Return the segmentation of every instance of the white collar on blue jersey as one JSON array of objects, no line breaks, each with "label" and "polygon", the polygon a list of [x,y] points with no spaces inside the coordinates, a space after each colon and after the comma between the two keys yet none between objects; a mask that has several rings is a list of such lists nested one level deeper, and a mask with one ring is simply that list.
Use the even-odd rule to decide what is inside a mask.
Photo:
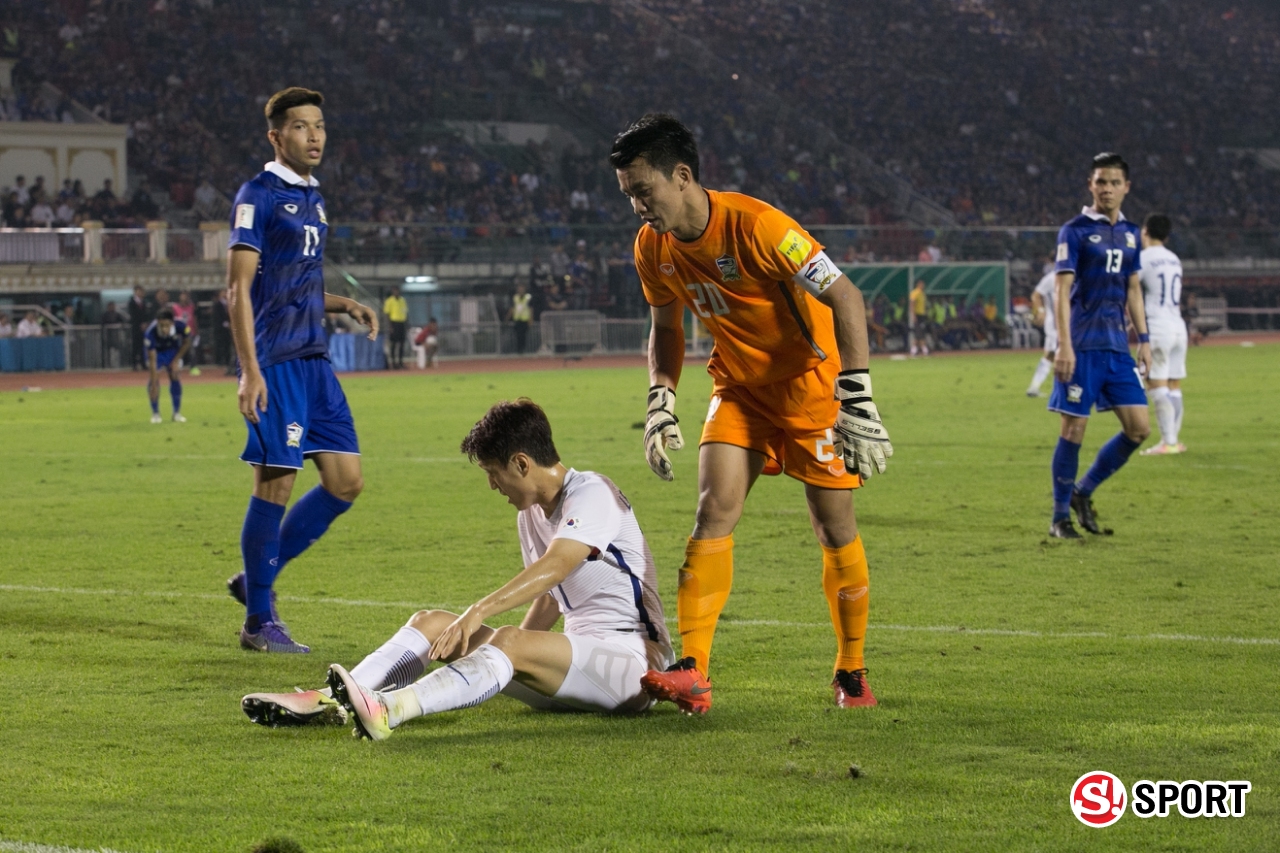
[{"label": "white collar on blue jersey", "polygon": [[270,172],[283,180],[287,183],[298,186],[318,186],[319,182],[314,176],[304,179],[292,170],[278,162],[272,161],[264,165],[264,171]]},{"label": "white collar on blue jersey", "polygon": [[[1098,212],[1094,206],[1086,206],[1082,208],[1082,214],[1096,221],[1105,221],[1110,222],[1109,217]],[[1126,221],[1124,214],[1120,211],[1117,222]]]}]

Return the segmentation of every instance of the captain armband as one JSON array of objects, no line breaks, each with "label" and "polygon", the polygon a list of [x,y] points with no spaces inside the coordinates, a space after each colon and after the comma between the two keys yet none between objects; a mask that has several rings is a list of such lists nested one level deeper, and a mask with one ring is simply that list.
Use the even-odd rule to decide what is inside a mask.
[{"label": "captain armband", "polygon": [[823,251],[819,250],[807,261],[802,264],[800,270],[792,279],[797,285],[803,288],[816,297],[820,297],[824,292],[840,278],[842,271]]}]

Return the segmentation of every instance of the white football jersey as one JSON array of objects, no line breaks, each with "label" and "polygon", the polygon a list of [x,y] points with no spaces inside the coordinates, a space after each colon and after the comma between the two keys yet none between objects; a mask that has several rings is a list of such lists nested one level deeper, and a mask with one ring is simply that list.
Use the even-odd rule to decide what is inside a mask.
[{"label": "white football jersey", "polygon": [[1162,246],[1155,246],[1143,250],[1141,254],[1141,268],[1139,276],[1144,292],[1144,300],[1148,331],[1152,335],[1167,335],[1185,328],[1180,313],[1180,306],[1183,272],[1181,263],[1176,254]]},{"label": "white football jersey", "polygon": [[560,503],[551,516],[546,516],[538,503],[519,513],[517,521],[523,559],[526,567],[542,557],[554,539],[565,538],[585,544],[592,549],[590,555],[551,591],[565,620],[564,632],[600,637],[617,632],[640,635],[670,651],[670,639],[656,585],[656,570],[653,558],[628,500],[611,481],[598,473],[567,470]]},{"label": "white football jersey", "polygon": [[1044,326],[1045,331],[1053,330],[1056,335],[1055,304],[1055,287],[1056,273],[1051,271],[1043,276],[1033,291],[1042,295],[1045,313]]}]

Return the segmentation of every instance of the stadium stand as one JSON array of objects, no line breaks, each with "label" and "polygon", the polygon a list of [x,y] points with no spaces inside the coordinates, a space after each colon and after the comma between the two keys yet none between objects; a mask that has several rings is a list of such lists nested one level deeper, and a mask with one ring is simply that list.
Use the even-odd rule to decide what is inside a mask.
[{"label": "stadium stand", "polygon": [[[0,105],[5,117],[50,120],[66,109],[36,95],[47,82],[98,115],[131,126],[130,167],[149,179],[153,203],[197,218],[220,218],[227,195],[268,156],[258,111],[270,90],[302,82],[326,92],[335,133],[325,166],[326,194],[337,217],[348,221],[514,223],[623,220],[627,216],[600,161],[611,134],[645,109],[671,109],[700,130],[707,184],[758,194],[811,223],[884,223],[901,216],[902,207],[857,157],[900,177],[962,224],[1053,225],[1063,220],[1065,200],[1083,196],[1078,165],[1099,148],[1122,149],[1135,164],[1137,207],[1164,207],[1186,224],[1256,227],[1280,220],[1280,174],[1252,152],[1277,145],[1273,83],[1280,58],[1280,21],[1274,7],[1256,0],[1225,9],[1179,0],[1123,7],[1091,0],[1073,4],[972,0],[799,5],[750,0],[699,3],[697,16],[678,1],[481,3],[332,0],[262,4],[238,0],[167,0],[138,4],[91,0],[12,0],[1,13],[5,50],[18,56],[14,96]],[[498,153],[464,142],[441,122],[469,118],[570,123],[582,143],[557,156],[545,146]],[[772,121],[767,105],[782,100],[802,108],[807,125]],[[144,218],[133,198],[91,213],[123,220]],[[853,147],[846,150],[819,143],[815,127]]]}]

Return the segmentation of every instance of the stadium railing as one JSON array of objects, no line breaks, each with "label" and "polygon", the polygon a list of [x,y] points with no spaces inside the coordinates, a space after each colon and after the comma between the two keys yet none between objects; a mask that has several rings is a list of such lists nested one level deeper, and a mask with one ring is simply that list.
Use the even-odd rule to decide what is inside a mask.
[{"label": "stadium railing", "polygon": [[[450,222],[436,223],[377,223],[335,222],[328,234],[325,256],[333,262],[352,264],[528,261],[536,254],[545,259],[557,245],[573,256],[581,240],[596,254],[602,245],[632,246],[637,229],[633,223],[605,224],[544,223],[524,224]],[[204,223],[199,230],[169,228],[157,221],[144,228],[104,228],[98,223],[85,223],[85,227],[46,229],[0,229],[0,263],[209,262],[224,260],[228,233],[225,223]],[[1053,253],[1058,227],[1038,226],[911,227],[896,225],[812,225],[805,226],[838,260],[866,262],[917,261],[923,248],[934,247],[950,261],[1042,261]],[[1280,259],[1280,228],[1178,228],[1168,243],[1184,260],[1245,259]]]}]

